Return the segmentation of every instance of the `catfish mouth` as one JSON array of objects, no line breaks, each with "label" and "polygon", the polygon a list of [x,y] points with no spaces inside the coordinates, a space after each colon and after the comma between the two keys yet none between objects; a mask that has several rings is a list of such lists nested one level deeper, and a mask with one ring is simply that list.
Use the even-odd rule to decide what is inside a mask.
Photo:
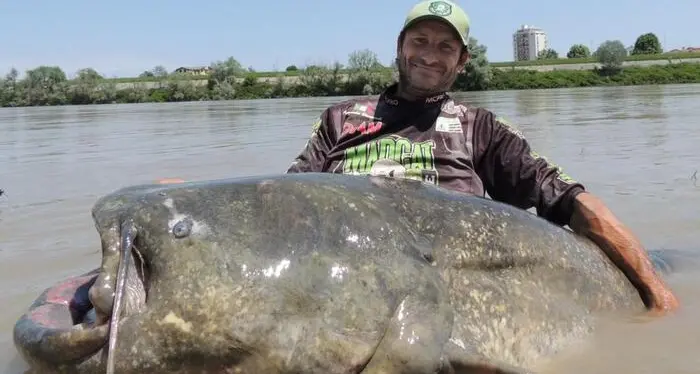
[{"label": "catfish mouth", "polygon": [[[122,225],[118,265],[116,271],[116,283],[111,307],[109,320],[107,320],[107,310],[103,309],[103,315],[97,314],[97,323],[109,322],[109,332],[107,344],[106,367],[106,374],[113,374],[115,365],[115,354],[118,332],[122,318],[128,318],[144,311],[146,307],[149,291],[150,269],[142,254],[139,250],[139,238],[132,221]],[[96,304],[96,314],[99,309]]]},{"label": "catfish mouth", "polygon": [[[94,323],[96,326],[108,323],[114,320],[118,323],[125,319],[144,311],[147,304],[150,287],[150,267],[139,250],[138,238],[135,238],[132,247],[128,250],[123,252],[121,256],[129,258],[125,261],[120,260],[120,264],[117,270],[117,283],[114,291],[112,309],[100,311],[98,307],[94,304],[92,310],[95,314],[94,319]],[[120,287],[120,282],[119,275],[123,274],[123,286]],[[123,307],[116,302],[122,300]],[[127,263],[122,265],[123,261]]]},{"label": "catfish mouth", "polygon": [[112,236],[113,240],[103,243],[103,249],[102,268],[95,282],[88,293],[95,315],[94,328],[107,328],[106,374],[113,374],[115,365],[115,352],[120,323],[146,310],[149,289],[151,272],[147,260],[139,249],[141,245],[136,227],[131,219],[121,223],[118,236]]},{"label": "catfish mouth", "polygon": [[[117,317],[119,323],[125,319],[140,313],[144,311],[147,305],[149,289],[150,289],[150,267],[145,261],[135,242],[134,245],[128,253],[131,258],[129,263],[131,264],[127,272],[123,290],[115,290],[113,298],[116,300],[117,294],[121,292],[124,306],[121,312]],[[114,317],[112,309],[107,313],[99,311],[96,306],[90,303],[90,308],[75,315],[74,325],[78,325],[82,328],[94,328],[108,324]]]},{"label": "catfish mouth", "polygon": [[[91,308],[75,316],[74,324],[79,328],[84,329],[105,327],[109,327],[110,333],[120,324],[129,318],[144,312],[147,306],[148,296],[150,285],[150,267],[145,261],[135,242],[131,250],[127,252],[129,257],[128,266],[123,287],[121,289],[118,282],[113,297],[114,302],[112,308],[107,311],[101,311],[97,305],[90,304]],[[117,310],[117,299],[122,300],[122,306],[119,312]]]},{"label": "catfish mouth", "polygon": [[[108,361],[112,354],[119,323],[146,310],[150,281],[150,267],[138,249],[140,243],[136,240],[123,254],[119,262],[125,268],[118,268],[118,274],[123,274],[123,285],[111,292],[112,288],[100,287],[99,280],[106,274],[104,269],[97,269],[81,275],[71,277],[58,282],[44,291],[18,320],[14,326],[13,335],[15,346],[22,357],[31,367],[44,368],[53,368],[64,365],[93,366],[103,357],[100,352],[108,341]],[[123,305],[119,314],[115,308],[103,314],[100,302],[115,300],[114,307]]]}]

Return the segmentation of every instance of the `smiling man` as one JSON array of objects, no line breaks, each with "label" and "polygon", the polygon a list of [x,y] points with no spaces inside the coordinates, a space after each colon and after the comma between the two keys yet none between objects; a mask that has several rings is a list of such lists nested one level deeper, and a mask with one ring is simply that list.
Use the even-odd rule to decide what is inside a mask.
[{"label": "smiling man", "polygon": [[619,221],[600,199],[585,191],[584,187],[533,151],[521,133],[490,111],[454,101],[447,93],[471,56],[467,48],[470,24],[467,14],[452,1],[428,1],[417,3],[409,13],[397,41],[398,83],[389,87],[377,98],[351,99],[327,108],[314,123],[311,138],[286,172],[329,172],[362,175],[381,175],[415,179],[460,192],[482,196],[487,192],[493,199],[525,209],[535,207],[538,215],[561,226],[568,225],[575,231],[595,241],[636,286],[649,309],[659,314],[674,310],[680,305],[672,292],[655,273],[646,252],[637,238]]}]

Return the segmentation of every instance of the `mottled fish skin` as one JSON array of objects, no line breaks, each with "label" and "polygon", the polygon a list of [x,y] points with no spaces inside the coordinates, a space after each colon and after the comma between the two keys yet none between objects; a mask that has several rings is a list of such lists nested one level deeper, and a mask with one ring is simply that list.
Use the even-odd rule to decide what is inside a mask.
[{"label": "mottled fish skin", "polygon": [[[456,312],[451,342],[478,356],[522,368],[536,367],[543,360],[583,340],[593,331],[596,318],[608,314],[626,314],[642,312],[644,307],[637,290],[593,243],[530,213],[485,199],[470,198],[454,195],[449,199],[446,193],[420,188],[409,191],[399,190],[402,195],[412,197],[398,209],[404,217],[415,217],[410,224],[432,248],[437,267],[448,286],[451,303]],[[432,216],[427,216],[433,195],[440,195],[440,211],[434,210]]]},{"label": "mottled fish skin", "polygon": [[[561,350],[584,341],[593,331],[596,318],[607,315],[629,315],[645,309],[637,291],[597,247],[589,241],[522,210],[487,199],[455,193],[412,180],[316,173],[304,173],[164,185],[129,186],[98,199],[92,213],[102,244],[102,262],[89,294],[99,320],[111,312],[123,222],[132,222],[138,233],[134,241],[144,270],[130,269],[131,286],[115,352],[117,373],[435,373],[525,373]],[[91,373],[104,371],[104,340],[97,353],[89,353],[81,363],[63,362],[52,373]],[[16,339],[17,346],[37,364],[48,357],[46,351],[27,350],[27,340]],[[54,353],[68,348],[64,346],[53,346]]]},{"label": "mottled fish skin", "polygon": [[[92,212],[103,247],[103,260],[90,294],[98,315],[109,315],[113,294],[122,223],[130,219],[138,233],[134,243],[148,270],[148,297],[144,310],[127,316],[120,323],[115,368],[117,373],[212,372],[276,373],[435,372],[443,365],[443,347],[449,339],[453,318],[446,287],[433,267],[414,246],[406,228],[389,220],[391,212],[356,194],[348,197],[352,202],[339,200],[333,179],[266,178],[257,180],[218,181],[167,186],[135,186],[120,190],[97,201]],[[104,371],[104,356],[101,352],[76,365],[66,364],[55,371],[85,373]]]}]

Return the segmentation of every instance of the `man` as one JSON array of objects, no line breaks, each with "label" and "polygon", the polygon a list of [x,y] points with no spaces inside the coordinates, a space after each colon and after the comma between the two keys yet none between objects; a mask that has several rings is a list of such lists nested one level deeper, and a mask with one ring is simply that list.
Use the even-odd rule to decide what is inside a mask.
[{"label": "man", "polygon": [[654,272],[651,262],[639,241],[600,200],[532,150],[520,132],[490,111],[456,103],[446,94],[470,58],[467,48],[470,25],[467,14],[452,1],[428,1],[417,3],[410,12],[398,37],[397,50],[399,81],[374,99],[353,99],[328,107],[316,121],[309,141],[290,167],[287,173],[310,172],[385,175],[423,180],[450,189],[483,196],[486,191],[493,199],[525,209],[535,207],[539,216],[562,226],[568,224],[575,232],[588,237],[598,244],[638,289],[649,310],[658,314],[675,310],[679,304],[673,293]]}]

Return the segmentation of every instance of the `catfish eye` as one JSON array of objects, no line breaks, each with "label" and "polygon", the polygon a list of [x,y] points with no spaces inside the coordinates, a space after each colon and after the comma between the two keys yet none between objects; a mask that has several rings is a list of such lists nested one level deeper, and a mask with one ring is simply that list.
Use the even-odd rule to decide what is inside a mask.
[{"label": "catfish eye", "polygon": [[188,236],[192,233],[193,221],[188,217],[181,220],[174,225],[172,231],[173,235],[177,238],[183,238]]}]

